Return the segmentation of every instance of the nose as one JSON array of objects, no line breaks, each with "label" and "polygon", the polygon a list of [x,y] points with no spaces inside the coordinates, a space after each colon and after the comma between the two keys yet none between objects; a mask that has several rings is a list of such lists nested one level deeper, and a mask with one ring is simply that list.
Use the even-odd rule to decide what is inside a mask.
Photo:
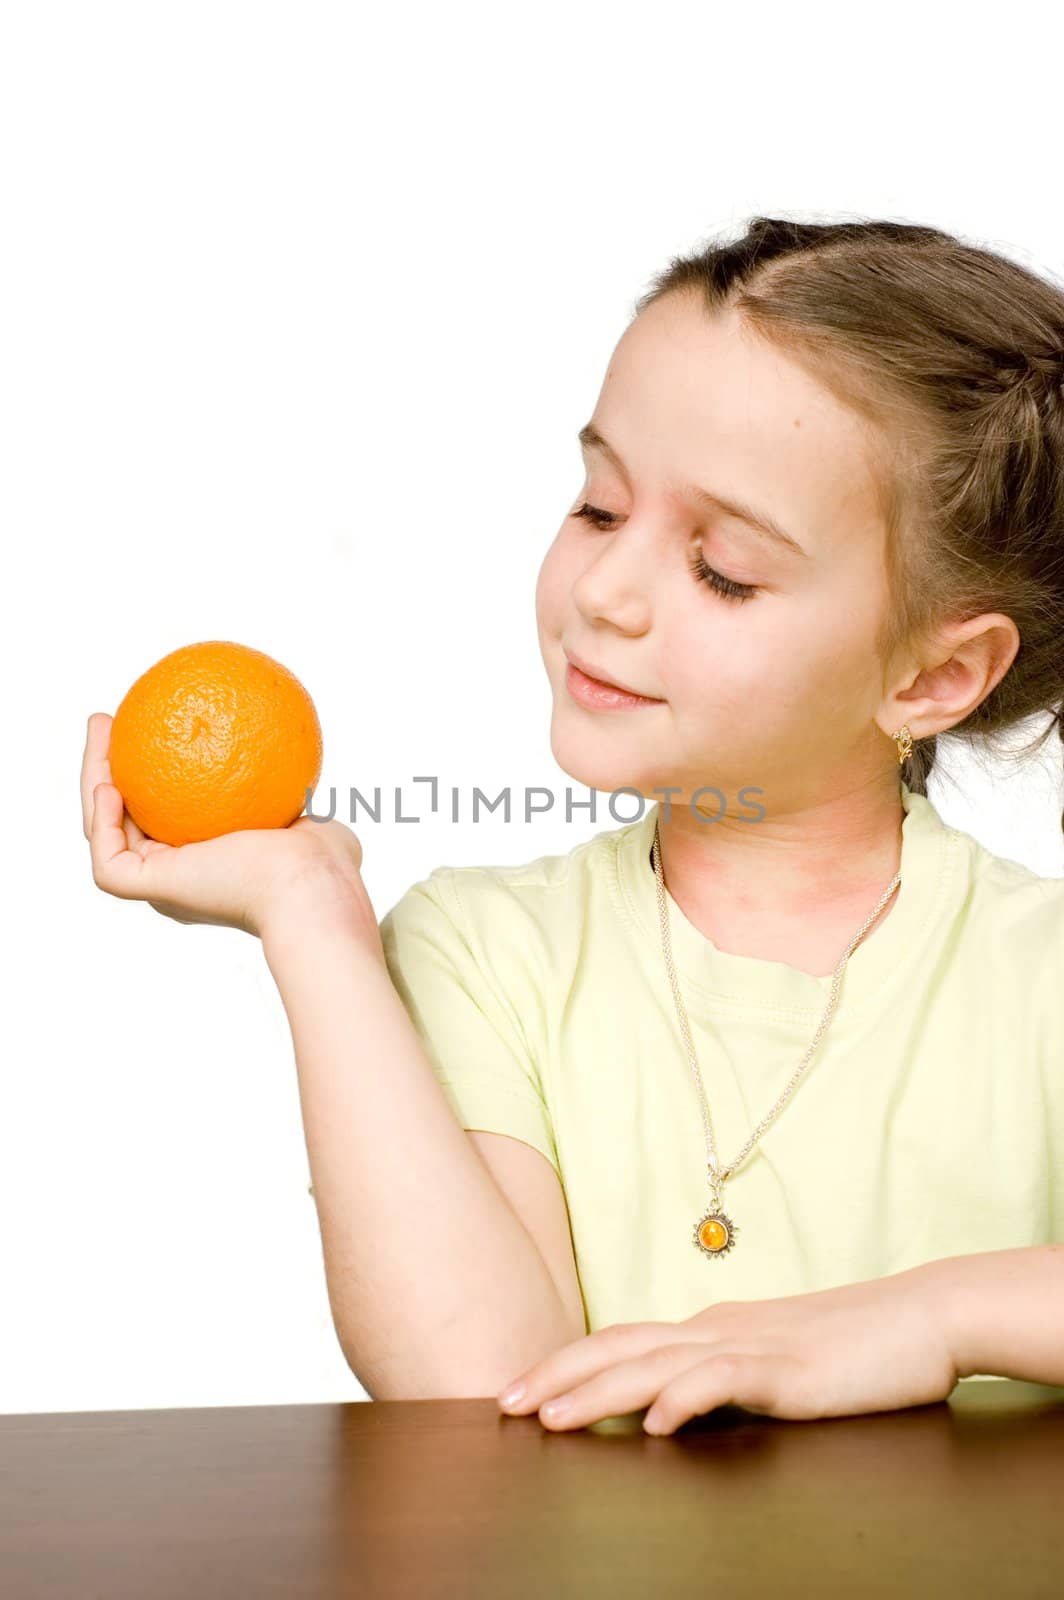
[{"label": "nose", "polygon": [[646,553],[640,554],[632,543],[625,543],[620,532],[597,548],[594,556],[575,581],[572,591],[572,601],[587,625],[608,624],[622,632],[638,635],[648,630],[651,614],[651,601],[646,569]]}]

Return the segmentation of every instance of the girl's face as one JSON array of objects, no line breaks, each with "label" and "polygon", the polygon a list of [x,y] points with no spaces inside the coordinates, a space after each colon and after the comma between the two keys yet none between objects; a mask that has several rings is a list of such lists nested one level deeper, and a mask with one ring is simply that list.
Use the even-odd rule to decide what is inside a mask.
[{"label": "girl's face", "polygon": [[[696,296],[672,294],[652,304],[631,323],[613,353],[584,441],[585,483],[544,558],[535,590],[540,647],[553,691],[552,752],[563,771],[603,793],[628,786],[651,798],[665,784],[681,787],[674,804],[705,784],[722,792],[731,808],[761,804],[770,813],[891,774],[890,730],[874,723],[887,691],[872,642],[888,599],[884,530],[861,419],[783,354],[757,337],[730,311],[711,319]],[[590,708],[571,692],[568,655],[654,702],[610,710]],[[793,543],[757,530],[734,509],[739,502],[776,525]],[[714,815],[725,804],[710,793],[698,805]],[[760,791],[746,802],[737,794],[745,785]],[[597,515],[578,515],[585,502]]]}]

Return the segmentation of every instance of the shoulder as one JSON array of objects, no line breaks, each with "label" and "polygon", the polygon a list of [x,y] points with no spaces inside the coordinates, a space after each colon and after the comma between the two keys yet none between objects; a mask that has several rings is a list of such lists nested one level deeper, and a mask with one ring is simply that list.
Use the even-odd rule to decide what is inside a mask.
[{"label": "shoulder", "polygon": [[1064,876],[1044,876],[1022,862],[997,854],[961,829],[951,829],[963,885],[963,922],[975,934],[987,954],[1021,973],[1064,971]]},{"label": "shoulder", "polygon": [[617,853],[622,837],[636,824],[599,832],[567,852],[544,854],[517,864],[440,865],[409,887],[381,921],[382,936],[414,924],[436,927],[441,938],[459,939],[484,966],[556,970],[558,959],[566,949],[582,941],[600,898],[612,896]]}]

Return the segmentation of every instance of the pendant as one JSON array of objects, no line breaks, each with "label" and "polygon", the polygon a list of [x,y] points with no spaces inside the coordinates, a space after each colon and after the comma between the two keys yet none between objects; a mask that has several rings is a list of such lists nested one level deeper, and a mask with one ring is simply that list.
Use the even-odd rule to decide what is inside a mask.
[{"label": "pendant", "polygon": [[710,1208],[695,1225],[693,1236],[695,1244],[703,1253],[712,1258],[717,1258],[726,1254],[732,1249],[738,1230],[727,1215],[718,1208]]}]

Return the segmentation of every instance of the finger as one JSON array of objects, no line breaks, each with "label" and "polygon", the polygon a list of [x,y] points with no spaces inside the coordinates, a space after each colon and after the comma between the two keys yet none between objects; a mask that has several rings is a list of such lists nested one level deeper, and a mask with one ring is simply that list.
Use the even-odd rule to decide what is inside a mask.
[{"label": "finger", "polygon": [[787,1367],[795,1364],[784,1356],[723,1351],[706,1356],[683,1369],[666,1381],[644,1418],[643,1427],[647,1433],[668,1434],[694,1416],[705,1414],[723,1404],[735,1404],[756,1412],[783,1417],[817,1416],[820,1412],[789,1408],[785,1399]]},{"label": "finger", "polygon": [[[509,1414],[521,1414],[538,1409],[543,1402],[594,1376],[598,1372],[621,1361],[639,1357],[675,1335],[675,1323],[649,1321],[611,1325],[561,1347],[509,1383],[497,1400]],[[521,1397],[514,1403],[504,1404],[503,1397],[519,1386],[523,1390]]]},{"label": "finger", "polygon": [[151,893],[160,893],[154,884],[155,875],[150,864],[152,858],[130,848],[123,822],[122,796],[113,784],[98,783],[93,792],[93,809],[90,836],[90,847],[94,880],[98,887],[119,897],[145,899]]},{"label": "finger", "polygon": [[649,1405],[657,1399],[665,1385],[690,1367],[705,1361],[705,1346],[698,1341],[657,1346],[641,1356],[620,1362],[540,1407],[539,1416],[544,1425],[557,1430],[581,1427],[605,1418],[622,1416]]},{"label": "finger", "polygon": [[[90,715],[87,724],[86,741],[82,762],[80,783],[84,833],[87,839],[91,835],[94,789],[98,783],[112,783],[108,751],[113,719],[106,713],[97,712]],[[128,842],[133,847],[145,841],[145,835],[126,810],[124,825]]]},{"label": "finger", "polygon": [[105,713],[90,714],[87,723],[86,738],[81,767],[80,786],[83,820],[83,830],[87,839],[91,836],[93,809],[93,792],[97,783],[110,782],[109,765],[106,754],[109,743],[111,718]]}]

